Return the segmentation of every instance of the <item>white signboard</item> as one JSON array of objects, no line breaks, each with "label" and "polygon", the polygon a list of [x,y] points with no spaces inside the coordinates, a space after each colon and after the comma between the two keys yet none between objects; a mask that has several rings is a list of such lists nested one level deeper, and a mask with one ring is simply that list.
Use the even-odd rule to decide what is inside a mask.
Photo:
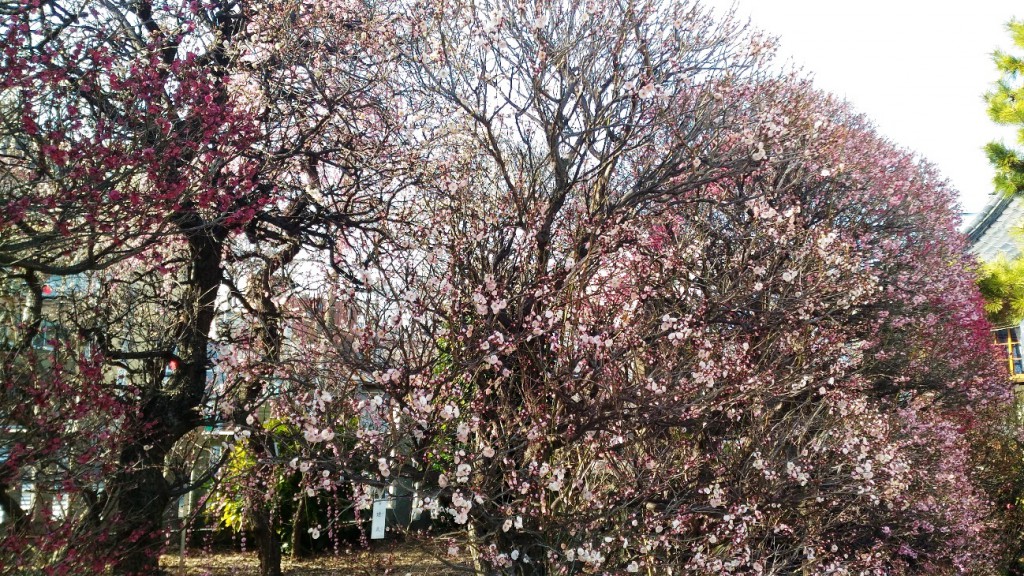
[{"label": "white signboard", "polygon": [[372,509],[371,539],[383,539],[385,536],[385,522],[387,507],[387,499],[378,499],[374,501]]}]

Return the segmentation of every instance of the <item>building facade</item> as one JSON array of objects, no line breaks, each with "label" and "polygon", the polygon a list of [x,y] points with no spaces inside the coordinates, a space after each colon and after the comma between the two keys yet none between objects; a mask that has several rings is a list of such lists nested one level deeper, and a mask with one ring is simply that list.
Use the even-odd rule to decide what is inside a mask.
[{"label": "building facade", "polygon": [[[969,252],[980,262],[989,262],[1000,258],[1013,259],[1021,256],[1024,249],[1024,201],[1019,197],[994,196],[992,200],[965,231],[969,242]],[[1011,380],[1018,383],[1024,383],[1024,357],[1022,359],[1021,336],[1024,331],[1024,318],[1019,318],[1006,325],[996,326],[993,330],[993,341],[1004,361]]]}]

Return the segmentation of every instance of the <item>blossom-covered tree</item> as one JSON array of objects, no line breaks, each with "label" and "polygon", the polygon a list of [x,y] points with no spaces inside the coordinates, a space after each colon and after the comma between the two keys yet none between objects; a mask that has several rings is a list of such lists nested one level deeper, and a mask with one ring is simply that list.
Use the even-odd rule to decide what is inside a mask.
[{"label": "blossom-covered tree", "polygon": [[464,3],[418,5],[409,75],[422,93],[420,121],[409,126],[435,179],[421,185],[420,209],[411,228],[394,228],[392,253],[377,245],[353,258],[377,264],[367,283],[387,321],[367,324],[360,336],[381,353],[365,364],[406,417],[413,444],[405,462],[440,488],[434,511],[469,529],[471,547],[485,572],[542,573],[673,571],[689,573],[929,573],[992,569],[1001,561],[997,514],[978,482],[967,434],[1007,398],[990,358],[987,329],[955,226],[951,192],[929,167],[878,137],[866,121],[796,79],[768,75],[761,60],[771,44],[684,3]]},{"label": "blossom-covered tree", "polygon": [[[0,64],[0,190],[0,258],[6,287],[29,304],[7,299],[12,338],[4,363],[3,441],[12,455],[1,462],[4,488],[43,468],[76,502],[70,534],[98,533],[95,539],[53,540],[51,556],[24,554],[29,527],[4,534],[5,565],[29,566],[92,555],[93,568],[111,563],[118,573],[153,573],[168,505],[208,476],[177,475],[170,463],[184,453],[175,445],[202,426],[233,426],[243,431],[269,394],[283,330],[278,298],[302,250],[325,254],[317,260],[348,274],[334,254],[349,236],[374,237],[376,224],[389,217],[390,198],[405,185],[394,131],[400,120],[382,81],[393,61],[389,15],[371,3],[133,2],[96,3],[24,1],[0,7],[3,22]],[[77,311],[58,319],[69,336],[52,347],[67,353],[44,372],[27,354],[50,313],[41,303],[46,282],[63,278],[82,280],[88,291],[61,297]],[[233,370],[226,387],[211,386],[208,376],[218,361]],[[76,457],[75,434],[86,444],[99,435],[88,457]],[[263,547],[267,574],[276,571],[272,547]],[[29,414],[22,408],[26,395],[42,408]],[[48,405],[64,397],[69,406]]]}]

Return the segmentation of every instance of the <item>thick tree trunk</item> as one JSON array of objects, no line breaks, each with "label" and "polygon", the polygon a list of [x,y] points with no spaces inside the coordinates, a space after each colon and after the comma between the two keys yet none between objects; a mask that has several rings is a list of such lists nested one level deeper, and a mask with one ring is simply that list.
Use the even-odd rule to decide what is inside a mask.
[{"label": "thick tree trunk", "polygon": [[164,544],[163,517],[172,499],[169,487],[162,473],[163,454],[147,454],[144,448],[133,445],[125,450],[122,456],[123,471],[118,474],[109,488],[115,503],[105,521],[111,526],[109,533],[113,536],[111,544],[116,561],[113,570],[114,574],[128,576],[159,574],[159,555]]},{"label": "thick tree trunk", "polygon": [[159,554],[164,543],[164,515],[175,495],[164,474],[165,459],[178,441],[198,424],[197,408],[203,400],[207,385],[206,376],[209,334],[215,314],[216,293],[222,279],[221,258],[222,244],[226,232],[219,229],[210,233],[196,214],[184,213],[180,215],[182,229],[188,232],[190,259],[189,285],[179,299],[186,313],[171,328],[170,333],[178,335],[175,352],[184,362],[172,377],[165,375],[162,364],[157,364],[153,379],[146,388],[147,394],[136,422],[138,436],[128,440],[121,453],[118,473],[107,489],[114,504],[104,520],[112,526],[111,534],[118,536],[113,543],[117,556],[114,573],[120,575],[159,574]]},{"label": "thick tree trunk", "polygon": [[260,576],[281,576],[282,572],[281,565],[281,544],[280,539],[271,522],[265,504],[259,503],[252,512],[255,536],[257,542],[260,561]]},{"label": "thick tree trunk", "polygon": [[177,441],[198,424],[197,408],[203,400],[207,385],[206,376],[209,335],[215,314],[216,293],[222,279],[221,260],[225,231],[219,228],[209,229],[196,213],[183,212],[178,215],[179,223],[189,242],[189,285],[179,297],[184,313],[170,328],[169,333],[177,335],[175,352],[184,362],[173,376],[168,378],[161,364],[157,365],[138,419],[140,437],[130,440],[121,452],[119,471],[109,489],[114,503],[112,515],[106,518],[115,528],[118,559],[114,572],[118,574],[159,574],[159,553],[163,544],[164,514],[175,495],[163,474],[165,459]]}]

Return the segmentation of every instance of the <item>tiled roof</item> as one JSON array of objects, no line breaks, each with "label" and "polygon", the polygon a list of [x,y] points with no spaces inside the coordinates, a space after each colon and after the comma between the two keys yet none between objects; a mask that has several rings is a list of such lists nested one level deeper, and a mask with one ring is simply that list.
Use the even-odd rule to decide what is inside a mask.
[{"label": "tiled roof", "polygon": [[966,231],[970,246],[970,252],[982,260],[992,260],[1001,253],[1011,258],[1020,255],[1022,238],[1014,230],[1019,230],[1024,224],[1024,202],[1018,197],[996,196]]}]

